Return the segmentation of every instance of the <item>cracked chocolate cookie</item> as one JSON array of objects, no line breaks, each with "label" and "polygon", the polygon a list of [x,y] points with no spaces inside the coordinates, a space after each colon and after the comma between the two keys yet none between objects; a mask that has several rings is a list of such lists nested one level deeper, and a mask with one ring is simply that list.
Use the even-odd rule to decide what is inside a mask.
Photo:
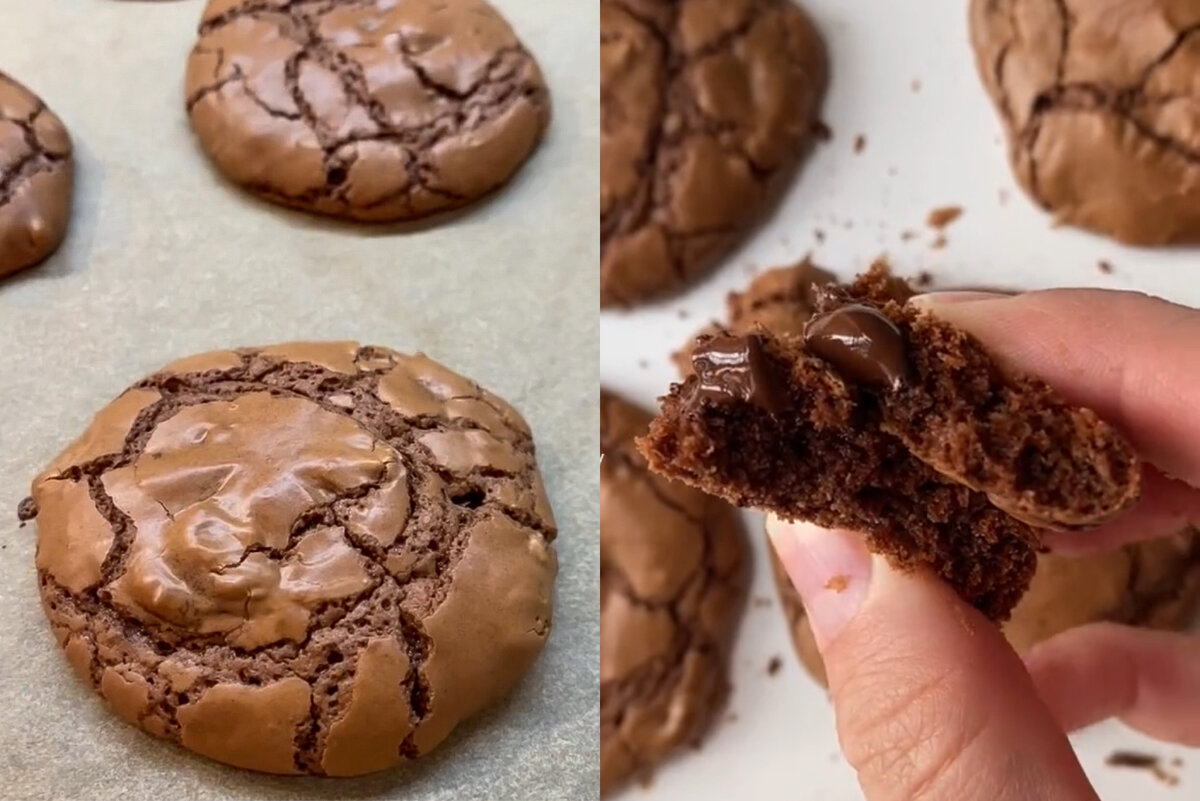
[{"label": "cracked chocolate cookie", "polygon": [[761,211],[774,179],[792,166],[811,137],[818,103],[826,82],[825,54],[820,38],[807,17],[788,0],[601,0],[602,141],[601,145],[601,301],[603,306],[627,306],[664,296],[697,278],[730,248]]},{"label": "cracked chocolate cookie", "polygon": [[187,68],[187,109],[203,149],[227,178],[269,201],[311,212],[363,221],[392,221],[414,219],[468,204],[507,182],[537,146],[550,119],[549,97],[539,67],[505,20],[484,0],[209,0]]},{"label": "cracked chocolate cookie", "polygon": [[36,265],[53,253],[61,243],[67,230],[73,195],[73,171],[72,144],[65,126],[41,99],[6,74],[0,72],[0,277]]},{"label": "cracked chocolate cookie", "polygon": [[72,667],[128,722],[223,763],[266,772],[344,776],[376,771],[431,751],[462,721],[510,690],[540,652],[550,629],[556,527],[538,472],[531,433],[521,416],[503,400],[426,357],[348,343],[300,343],[205,354],[172,364],[133,386],[99,413],[89,428],[32,483],[38,526],[37,568],[45,613]]},{"label": "cracked chocolate cookie", "polygon": [[701,339],[692,354],[693,375],[673,386],[641,447],[653,470],[743,505],[761,508],[785,517],[864,532],[869,546],[902,567],[928,566],[991,619],[1003,621],[1024,592],[1033,573],[1041,528],[1085,528],[1097,525],[1131,506],[1140,494],[1140,462],[1126,441],[1091,410],[1070,406],[1042,381],[1002,370],[972,337],[902,300],[896,281],[878,266],[848,287],[825,287],[802,336],[775,335],[764,329],[745,335],[728,334]]},{"label": "cracked chocolate cookie", "polygon": [[[1109,621],[1160,629],[1177,629],[1187,625],[1200,599],[1200,537],[1191,529],[1169,538],[1125,546],[1113,551],[1075,559],[1057,554],[1041,554],[1029,590],[1013,610],[1011,618],[1003,627],[1004,634],[1019,654],[1065,630],[1092,622]],[[823,662],[805,616],[801,601],[772,551],[774,575],[782,605],[800,662],[819,683],[826,684]]]},{"label": "cracked chocolate cookie", "polygon": [[679,747],[698,744],[728,695],[727,661],[747,587],[746,546],[737,512],[721,501],[649,473],[633,445],[634,437],[644,433],[651,416],[611,393],[601,393],[601,664],[601,792],[609,793],[631,777],[647,777],[652,768]]},{"label": "cracked chocolate cookie", "polygon": [[1007,131],[1012,166],[1021,185],[1036,202],[1054,214],[1057,221],[1103,233],[1128,244],[1143,245],[1200,241],[1200,133],[1192,121],[1200,110],[1194,77],[1200,62],[1200,5],[1162,0],[1130,0],[1126,2],[1085,2],[1081,0],[971,0],[970,28],[980,74]]}]

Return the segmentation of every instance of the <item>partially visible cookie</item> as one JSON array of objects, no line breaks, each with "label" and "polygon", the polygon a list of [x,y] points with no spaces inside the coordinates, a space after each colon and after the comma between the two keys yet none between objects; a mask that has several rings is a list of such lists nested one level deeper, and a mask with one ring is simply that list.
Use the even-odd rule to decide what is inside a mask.
[{"label": "partially visible cookie", "polygon": [[344,776],[380,770],[433,750],[458,724],[510,691],[540,653],[550,629],[556,527],[535,461],[532,436],[522,417],[503,400],[428,358],[349,343],[294,343],[189,357],[145,378],[100,411],[89,428],[32,482],[38,527],[37,568],[43,605],[56,638],[76,672],[129,723],[221,762],[258,771]]},{"label": "partially visible cookie", "polygon": [[[1200,601],[1200,536],[1191,529],[1173,537],[1125,546],[1110,552],[1077,558],[1054,554],[1042,554],[1028,591],[1016,606],[1002,631],[1019,654],[1067,629],[1098,621],[1109,621],[1161,629],[1177,629],[1187,624]],[[824,666],[800,599],[772,551],[773,570],[782,606],[799,660],[817,681],[826,685]]]},{"label": "partially visible cookie", "polygon": [[1012,167],[1023,189],[1060,222],[1093,230],[1129,244],[1142,245],[1200,241],[1200,130],[1194,121],[1200,112],[1195,76],[1200,64],[1200,4],[1170,0],[1127,0],[1123,2],[1095,2],[1079,0],[971,0],[970,29],[980,76],[1000,115],[1008,137]]},{"label": "partially visible cookie", "polygon": [[67,230],[72,205],[74,169],[70,136],[62,122],[41,99],[8,75],[0,72],[0,277],[38,264],[55,251],[61,243]]},{"label": "partially visible cookie", "polygon": [[201,146],[226,177],[266,200],[311,212],[362,221],[390,221],[414,219],[469,204],[508,181],[539,143],[551,115],[547,90],[537,63],[499,13],[483,0],[368,0],[364,2],[209,0],[187,68],[186,105]]},{"label": "partially visible cookie", "polygon": [[654,766],[680,747],[699,744],[729,692],[726,663],[747,587],[747,548],[737,512],[719,500],[649,473],[632,440],[645,431],[650,416],[612,393],[604,392],[601,399],[601,737],[601,789],[607,794],[632,777],[647,777]]},{"label": "partially visible cookie", "polygon": [[788,0],[601,0],[601,305],[630,306],[675,292],[710,269],[760,214],[776,178],[792,167],[811,137],[827,71],[823,43],[805,14]]},{"label": "partially visible cookie", "polygon": [[743,505],[765,509],[785,517],[864,532],[870,547],[902,567],[924,565],[938,573],[967,600],[996,621],[1004,620],[1026,589],[1034,568],[1040,528],[1084,528],[1097,525],[1133,505],[1140,493],[1140,462],[1126,441],[1092,411],[1070,406],[1042,381],[1003,371],[973,338],[913,306],[899,302],[890,276],[877,267],[850,286],[825,290],[803,336],[778,336],[764,330],[748,335],[724,335],[701,340],[692,357],[695,374],[673,386],[640,449],[655,471]]}]

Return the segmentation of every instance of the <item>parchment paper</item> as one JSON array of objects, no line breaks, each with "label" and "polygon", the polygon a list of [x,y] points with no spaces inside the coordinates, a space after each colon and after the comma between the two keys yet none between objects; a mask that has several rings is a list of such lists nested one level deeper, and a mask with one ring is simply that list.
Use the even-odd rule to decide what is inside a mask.
[{"label": "parchment paper", "polygon": [[[194,144],[183,107],[183,70],[203,1],[133,2],[118,0],[0,0],[0,67],[39,93],[68,124],[77,149],[78,185],[73,224],[64,248],[48,264],[0,283],[0,624],[0,799],[402,799],[578,801],[595,797],[598,783],[598,417],[596,400],[598,212],[598,13],[596,3],[494,0],[541,62],[551,86],[555,117],[547,140],[511,186],[484,204],[435,224],[383,229],[335,224],[261,204],[221,181]],[[308,339],[356,339],[406,350],[421,350],[506,397],[528,417],[560,528],[556,619],[546,652],[509,701],[459,732],[426,760],[379,775],[349,781],[271,777],[223,767],[123,724],[70,673],[39,609],[33,563],[35,526],[18,529],[14,511],[35,472],[83,429],[96,409],[147,372],[177,357],[208,349]]]}]

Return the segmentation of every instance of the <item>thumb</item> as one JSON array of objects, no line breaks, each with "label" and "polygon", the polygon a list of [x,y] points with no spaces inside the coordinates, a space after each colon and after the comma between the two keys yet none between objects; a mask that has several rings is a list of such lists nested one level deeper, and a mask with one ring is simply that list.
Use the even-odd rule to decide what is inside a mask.
[{"label": "thumb", "polygon": [[926,574],[895,572],[882,558],[869,555],[859,534],[770,520],[767,528],[784,567],[802,598],[827,670],[842,751],[855,769],[867,801],[1024,801],[1031,798],[1052,798],[1058,801],[1097,801],[1067,739],[1039,698],[1023,665],[994,625],[940,582]]}]

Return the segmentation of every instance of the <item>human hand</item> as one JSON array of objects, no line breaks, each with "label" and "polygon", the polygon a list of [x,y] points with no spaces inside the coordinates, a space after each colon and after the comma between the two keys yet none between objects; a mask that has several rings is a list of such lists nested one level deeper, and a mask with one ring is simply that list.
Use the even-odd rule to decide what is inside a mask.
[{"label": "human hand", "polygon": [[[1200,639],[1099,623],[1066,632],[1030,650],[1023,664],[995,627],[935,578],[923,573],[901,574],[867,553],[858,535],[771,520],[767,527],[782,562],[803,600],[827,671],[842,747],[870,801],[959,801],[1052,798],[1058,801],[1096,801],[1064,732],[1113,716],[1152,736],[1200,747]],[[916,301],[972,333],[1002,362],[1046,380],[1072,401],[1092,408],[1124,431],[1147,463],[1142,502],[1098,531],[1047,535],[1046,543],[1056,550],[1079,552],[1175,533],[1200,515],[1200,313],[1141,295],[1091,290],[1059,290],[1006,298],[967,293],[924,296]]]}]

